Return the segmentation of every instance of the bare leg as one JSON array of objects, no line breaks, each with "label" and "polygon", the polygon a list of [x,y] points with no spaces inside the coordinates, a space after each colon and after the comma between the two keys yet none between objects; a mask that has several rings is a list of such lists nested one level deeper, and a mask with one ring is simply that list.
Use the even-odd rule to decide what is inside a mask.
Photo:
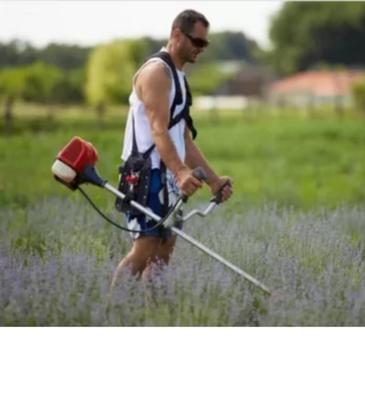
[{"label": "bare leg", "polygon": [[171,256],[173,252],[176,240],[175,235],[167,240],[161,243],[156,251],[156,255],[148,261],[142,275],[144,285],[146,306],[151,307],[154,303],[154,286],[153,281],[154,277],[160,273],[168,264]]},{"label": "bare leg", "polygon": [[160,238],[150,237],[141,237],[136,240],[133,243],[132,249],[130,251],[121,261],[118,266],[113,276],[111,288],[115,286],[118,281],[120,281],[124,273],[130,273],[134,275],[142,274],[147,265],[148,261],[155,256],[156,252],[159,248],[161,240]]},{"label": "bare leg", "polygon": [[155,250],[155,255],[150,258],[147,262],[142,274],[143,278],[148,281],[152,280],[154,275],[160,271],[166,266],[168,265],[175,246],[176,240],[176,236],[172,236],[164,242],[160,240],[159,246]]},{"label": "bare leg", "polygon": [[138,275],[142,274],[142,278],[144,282],[146,297],[146,301],[149,300],[148,296],[152,295],[151,289],[153,277],[159,272],[168,264],[176,242],[176,237],[172,237],[165,241],[160,238],[152,237],[141,237],[134,241],[131,251],[125,256],[119,264],[114,274],[110,289],[111,294],[118,282],[122,280],[123,274],[126,275],[130,274],[134,275]]}]

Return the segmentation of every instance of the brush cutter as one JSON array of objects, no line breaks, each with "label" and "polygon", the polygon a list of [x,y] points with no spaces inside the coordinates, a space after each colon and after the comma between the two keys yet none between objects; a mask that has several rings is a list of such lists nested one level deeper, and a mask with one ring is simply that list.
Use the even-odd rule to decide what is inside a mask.
[{"label": "brush cutter", "polygon": [[[58,154],[56,159],[52,167],[52,171],[55,179],[73,190],[79,189],[83,194],[91,203],[97,211],[111,223],[116,224],[101,213],[86,195],[79,185],[87,182],[105,189],[123,200],[126,199],[126,195],[122,193],[117,189],[101,178],[97,172],[95,167],[98,157],[97,151],[92,144],[78,137],[74,137]],[[154,213],[148,208],[144,207],[135,201],[131,200],[128,204],[132,206],[152,219],[157,222],[153,229],[159,226],[169,227],[174,233],[216,260],[266,293],[271,294],[270,290],[262,283],[206,246],[176,227],[171,225],[176,221],[177,211],[188,198],[181,196],[180,198],[166,216],[162,218]],[[219,192],[211,201],[207,208],[203,211],[194,209],[181,219],[185,222],[195,215],[205,217],[222,201]],[[204,172],[201,168],[195,168],[192,175],[201,180],[205,180],[206,176]],[[129,229],[122,228],[124,231]]]}]

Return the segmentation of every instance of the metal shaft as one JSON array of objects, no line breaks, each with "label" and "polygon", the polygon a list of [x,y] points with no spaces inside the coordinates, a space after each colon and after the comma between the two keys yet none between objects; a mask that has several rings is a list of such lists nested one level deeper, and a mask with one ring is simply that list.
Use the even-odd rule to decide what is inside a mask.
[{"label": "metal shaft", "polygon": [[[207,247],[203,244],[186,234],[186,233],[175,227],[171,227],[171,230],[175,233],[180,237],[199,249],[218,261],[236,273],[264,291],[269,294],[271,294],[270,290],[262,283],[246,272],[225,259],[221,256]],[[134,201],[129,202],[131,205],[157,222],[161,220],[159,216],[155,214],[149,209],[142,206],[138,203]],[[111,185],[107,183],[103,187],[115,195],[123,199],[125,198],[125,195]]]},{"label": "metal shaft", "polygon": [[182,238],[212,257],[236,273],[264,291],[269,294],[271,294],[270,290],[262,283],[246,272],[225,259],[221,256],[207,247],[203,244],[188,235],[179,229],[171,226],[171,230],[173,231]]},{"label": "metal shaft", "polygon": [[[153,220],[157,221],[157,222],[161,220],[160,216],[157,215],[150,210],[150,209],[143,206],[138,203],[138,202],[131,200],[130,203],[133,207],[152,218]],[[122,199],[124,199],[126,196],[117,189],[108,183],[105,183],[104,188],[111,192]]]}]

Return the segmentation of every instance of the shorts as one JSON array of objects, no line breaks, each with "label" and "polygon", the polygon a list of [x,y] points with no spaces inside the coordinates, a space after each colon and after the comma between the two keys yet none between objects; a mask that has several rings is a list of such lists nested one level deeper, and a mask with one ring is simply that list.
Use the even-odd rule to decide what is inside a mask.
[{"label": "shorts", "polygon": [[[147,202],[147,207],[160,217],[164,217],[167,213],[165,210],[164,201],[164,195],[163,186],[161,178],[161,170],[157,168],[151,171],[150,187]],[[127,211],[126,215],[128,229],[141,230],[152,228],[157,222],[142,213],[137,216],[132,216]],[[146,232],[138,233],[134,232],[130,232],[132,239],[135,240],[142,236],[159,237],[165,240],[171,237],[173,234],[172,229],[161,226]],[[180,195],[173,175],[167,171],[168,201],[168,211],[176,202]],[[178,221],[173,225],[181,229],[182,227],[182,221]],[[180,208],[177,216],[182,217],[182,208]]]}]

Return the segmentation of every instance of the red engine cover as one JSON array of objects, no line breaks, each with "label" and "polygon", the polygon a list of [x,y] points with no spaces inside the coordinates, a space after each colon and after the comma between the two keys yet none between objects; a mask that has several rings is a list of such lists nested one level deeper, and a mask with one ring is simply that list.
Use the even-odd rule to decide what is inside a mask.
[{"label": "red engine cover", "polygon": [[91,165],[94,166],[98,158],[98,155],[96,150],[92,144],[78,137],[73,137],[69,143],[58,153],[57,158],[72,168],[78,173],[82,173],[87,165]]}]

